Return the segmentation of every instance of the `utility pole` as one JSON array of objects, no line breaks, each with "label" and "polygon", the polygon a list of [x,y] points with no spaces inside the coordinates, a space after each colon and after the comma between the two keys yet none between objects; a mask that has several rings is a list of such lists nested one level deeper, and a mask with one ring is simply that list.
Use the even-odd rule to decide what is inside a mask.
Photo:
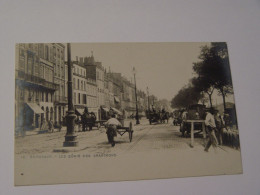
[{"label": "utility pole", "polygon": [[136,79],[135,74],[136,76],[136,71],[134,67],[133,68],[134,79],[135,85],[135,90],[136,104],[136,124],[140,124],[139,117],[138,108],[138,104],[137,106],[138,103],[137,98],[136,83]]}]

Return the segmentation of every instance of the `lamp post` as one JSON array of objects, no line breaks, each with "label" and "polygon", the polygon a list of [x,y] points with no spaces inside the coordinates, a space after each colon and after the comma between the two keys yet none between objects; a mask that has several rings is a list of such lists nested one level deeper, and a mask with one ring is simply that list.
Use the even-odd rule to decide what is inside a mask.
[{"label": "lamp post", "polygon": [[147,86],[147,92],[148,106],[148,111],[150,111],[150,107],[149,94],[149,88]]},{"label": "lamp post", "polygon": [[76,116],[74,110],[73,101],[73,97],[72,78],[72,73],[71,54],[71,48],[70,43],[67,43],[67,52],[68,70],[68,107],[68,111],[66,116],[67,130],[65,137],[65,141],[63,142],[63,146],[66,147],[73,147],[78,145],[78,141],[77,143],[76,138],[77,137],[74,133],[75,120]]},{"label": "lamp post", "polygon": [[135,78],[136,72],[135,67],[133,67],[134,80],[135,84],[135,90],[136,104],[136,124],[140,124],[139,118],[138,107],[137,95],[136,86],[136,76]]},{"label": "lamp post", "polygon": [[149,94],[149,89],[147,86],[147,94],[148,104],[148,108],[146,113],[147,115],[148,120],[150,117],[150,107]]}]

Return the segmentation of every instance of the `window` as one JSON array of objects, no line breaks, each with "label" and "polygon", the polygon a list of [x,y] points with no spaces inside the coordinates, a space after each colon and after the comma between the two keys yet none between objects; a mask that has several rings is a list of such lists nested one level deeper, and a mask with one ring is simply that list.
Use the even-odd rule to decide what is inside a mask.
[{"label": "window", "polygon": [[40,53],[40,57],[43,58],[44,58],[44,44],[40,44],[39,53]]},{"label": "window", "polygon": [[46,92],[46,102],[48,102],[48,92]]},{"label": "window", "polygon": [[44,102],[44,92],[42,92],[42,102]]},{"label": "window", "polygon": [[29,44],[29,49],[33,50],[31,49],[33,49],[33,44]]},{"label": "window", "polygon": [[59,78],[60,76],[60,66],[58,64],[57,69],[58,74],[57,74]]},{"label": "window", "polygon": [[61,66],[61,77],[64,78],[63,66]]},{"label": "window", "polygon": [[34,64],[34,74],[37,75],[38,75],[39,71],[39,59],[37,58]]},{"label": "window", "polygon": [[81,90],[83,90],[83,81],[81,81]]},{"label": "window", "polygon": [[80,104],[80,93],[78,93],[78,104]]},{"label": "window", "polygon": [[19,88],[18,88],[20,96],[19,94],[20,97],[20,100],[24,100],[24,90]]},{"label": "window", "polygon": [[75,82],[75,78],[73,78],[73,86],[74,90],[76,86]]},{"label": "window", "polygon": [[47,44],[45,47],[45,59],[48,60],[49,60],[49,50]]},{"label": "window", "polygon": [[78,84],[77,88],[78,90],[80,85],[79,82],[79,78],[78,80]]},{"label": "window", "polygon": [[33,65],[33,61],[32,56],[28,56],[28,67],[27,68],[28,74],[32,74],[33,72],[32,73]]},{"label": "window", "polygon": [[74,104],[76,104],[77,94],[75,92],[74,95],[73,100]]},{"label": "window", "polygon": [[25,60],[24,56],[20,56],[19,61],[19,65],[20,69],[22,69],[23,70],[25,66]]},{"label": "window", "polygon": [[87,104],[87,98],[86,94],[83,94],[83,101],[82,99],[83,103],[83,104]]},{"label": "window", "polygon": [[61,85],[61,96],[65,95],[64,94],[64,87],[65,86]]}]

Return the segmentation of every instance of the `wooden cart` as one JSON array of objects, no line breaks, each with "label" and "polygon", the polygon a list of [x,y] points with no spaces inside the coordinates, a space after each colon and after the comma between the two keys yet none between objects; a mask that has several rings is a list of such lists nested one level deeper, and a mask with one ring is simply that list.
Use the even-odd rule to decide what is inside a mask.
[{"label": "wooden cart", "polygon": [[132,141],[133,133],[132,121],[131,123],[130,121],[129,126],[130,127],[117,127],[117,133],[121,136],[122,136],[126,133],[128,133],[130,142]]}]

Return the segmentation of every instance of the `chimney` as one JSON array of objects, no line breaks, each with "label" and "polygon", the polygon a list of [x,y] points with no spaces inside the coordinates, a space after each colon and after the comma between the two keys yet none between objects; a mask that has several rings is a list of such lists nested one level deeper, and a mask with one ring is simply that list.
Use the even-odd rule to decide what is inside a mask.
[{"label": "chimney", "polygon": [[83,65],[83,57],[80,57],[80,63],[78,64]]}]

